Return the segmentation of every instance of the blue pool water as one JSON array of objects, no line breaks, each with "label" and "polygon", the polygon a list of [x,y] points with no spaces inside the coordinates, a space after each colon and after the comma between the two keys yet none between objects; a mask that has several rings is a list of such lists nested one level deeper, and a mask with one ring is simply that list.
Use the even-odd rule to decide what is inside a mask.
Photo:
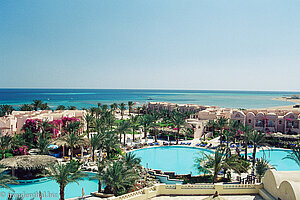
[{"label": "blue pool water", "polygon": [[[31,196],[32,197],[28,196],[23,200],[30,200],[33,198],[32,194],[33,195],[38,194],[40,190],[41,191],[43,195],[45,192],[46,196],[42,199],[48,200],[59,199],[59,186],[56,182],[52,180],[49,180],[45,182],[30,184],[16,185],[10,186],[15,190],[15,194],[23,194],[32,195]],[[78,181],[79,185],[76,183],[71,183],[66,186],[65,191],[65,198],[79,197],[82,196],[82,188],[84,188],[85,194],[89,196],[90,192],[94,192],[98,190],[98,181],[96,180],[89,180],[87,177],[83,180]],[[0,199],[7,199],[8,192],[9,193],[14,193],[11,191],[6,189],[0,188]],[[33,199],[37,200],[40,198],[35,198]],[[57,197],[52,196],[57,194]],[[46,195],[50,194],[48,197]]]},{"label": "blue pool water", "polygon": [[[142,161],[142,165],[151,169],[158,169],[163,171],[174,172],[177,174],[188,174],[192,172],[192,175],[198,175],[199,173],[194,166],[194,162],[195,158],[201,156],[201,153],[204,152],[208,154],[212,153],[212,151],[204,149],[196,148],[192,147],[174,146],[169,146],[167,147],[156,147],[137,150],[134,151],[137,157],[140,157]],[[268,160],[270,160],[270,164],[274,166],[278,171],[299,171],[300,167],[292,160],[286,159],[282,159],[292,150],[284,150],[275,149],[271,150],[259,151],[257,154],[257,158],[260,158],[264,156]]]},{"label": "blue pool water", "polygon": [[196,148],[192,147],[174,146],[169,146],[167,147],[156,147],[144,149],[136,150],[134,152],[136,156],[141,158],[142,162],[141,164],[145,167],[152,169],[158,169],[163,171],[174,172],[177,174],[187,174],[192,173],[192,175],[199,175],[198,171],[194,165],[194,161],[196,157],[202,156],[202,152],[204,152],[211,155],[212,151],[204,149]]},{"label": "blue pool water", "polygon": [[300,169],[300,168],[295,161],[288,159],[284,159],[283,161],[283,158],[287,156],[291,150],[274,149],[270,150],[259,151],[257,154],[258,159],[259,158],[264,157],[271,162],[269,163],[277,169],[275,170],[282,171],[299,171]]}]

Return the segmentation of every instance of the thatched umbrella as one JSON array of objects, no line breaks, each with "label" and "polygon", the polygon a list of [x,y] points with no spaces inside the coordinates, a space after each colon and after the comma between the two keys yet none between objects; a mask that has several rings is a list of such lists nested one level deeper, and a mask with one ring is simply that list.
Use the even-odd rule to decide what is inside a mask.
[{"label": "thatched umbrella", "polygon": [[17,156],[6,158],[0,161],[0,165],[2,165],[5,167],[12,168],[13,170],[16,169],[32,170],[37,169],[41,169],[46,167],[50,165],[50,164],[54,164],[57,162],[56,158],[51,156],[45,155],[20,155],[22,156]]},{"label": "thatched umbrella", "polygon": [[[67,141],[66,143],[65,138],[68,136],[66,135],[60,137],[53,139],[52,138],[51,144],[57,145],[59,146],[63,146],[67,145]],[[83,138],[84,141],[83,141],[82,145],[88,146],[90,143],[89,139],[87,138]]]},{"label": "thatched umbrella", "polygon": [[[52,139],[51,144],[57,145],[58,146],[62,146],[63,148],[63,155],[65,155],[65,147],[68,145],[66,141],[65,140],[67,136],[68,135],[66,135],[56,138]],[[89,146],[90,144],[90,142],[88,138],[83,138],[83,140],[82,144],[79,145],[85,146]]]}]

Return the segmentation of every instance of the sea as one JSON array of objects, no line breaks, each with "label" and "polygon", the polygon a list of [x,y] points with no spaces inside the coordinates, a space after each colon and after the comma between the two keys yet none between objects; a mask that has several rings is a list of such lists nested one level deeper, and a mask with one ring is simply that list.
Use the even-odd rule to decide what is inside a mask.
[{"label": "sea", "polygon": [[244,109],[257,108],[265,108],[269,107],[293,105],[293,102],[273,100],[273,98],[287,97],[293,95],[299,95],[300,92],[264,91],[251,91],[197,90],[165,90],[143,89],[0,89],[0,105],[6,104],[13,105],[16,109],[23,104],[30,104],[34,100],[38,99],[49,105],[51,109],[55,109],[57,105],[75,106],[79,109],[97,106],[97,103],[108,104],[133,101],[137,107],[150,102],[169,102],[181,104],[193,104],[213,106],[218,106],[226,108],[240,108]]}]

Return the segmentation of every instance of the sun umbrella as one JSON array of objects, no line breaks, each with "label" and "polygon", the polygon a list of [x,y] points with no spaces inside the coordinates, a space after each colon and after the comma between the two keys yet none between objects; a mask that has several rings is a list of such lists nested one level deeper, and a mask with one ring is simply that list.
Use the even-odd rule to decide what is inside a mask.
[{"label": "sun umbrella", "polygon": [[37,169],[44,168],[51,164],[55,164],[57,162],[56,158],[51,156],[45,155],[19,155],[21,156],[17,156],[6,158],[0,161],[0,165],[2,165],[5,167],[16,169]]}]

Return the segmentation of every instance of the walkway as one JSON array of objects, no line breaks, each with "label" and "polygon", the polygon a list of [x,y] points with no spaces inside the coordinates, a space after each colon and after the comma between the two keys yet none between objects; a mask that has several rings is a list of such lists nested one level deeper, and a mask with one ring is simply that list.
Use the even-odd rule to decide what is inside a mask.
[{"label": "walkway", "polygon": [[[209,196],[162,196],[158,197],[155,197],[150,200],[197,200],[202,200],[208,197]],[[261,196],[257,195],[222,195],[223,198],[227,200],[263,200],[263,198]]]}]

